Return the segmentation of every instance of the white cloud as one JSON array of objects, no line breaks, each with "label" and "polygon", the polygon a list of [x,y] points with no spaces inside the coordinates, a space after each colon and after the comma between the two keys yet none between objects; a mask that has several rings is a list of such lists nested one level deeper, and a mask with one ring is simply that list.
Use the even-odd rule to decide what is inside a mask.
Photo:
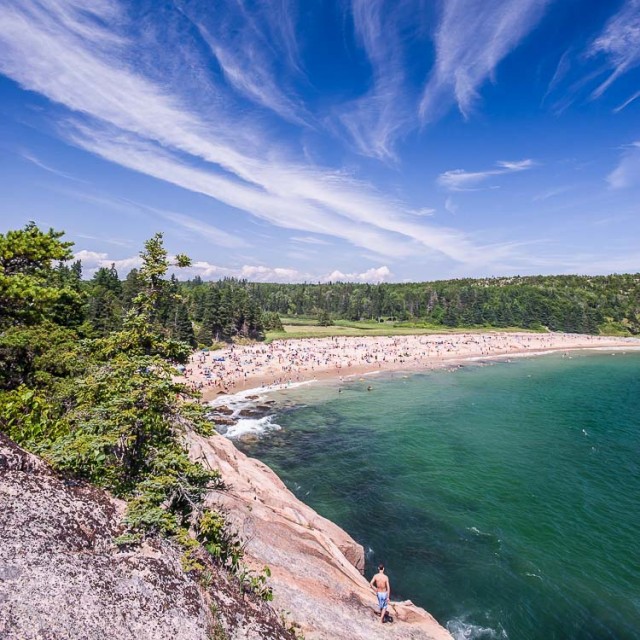
[{"label": "white cloud", "polygon": [[493,80],[497,66],[522,40],[536,25],[550,0],[441,0],[442,16],[435,35],[436,60],[434,69],[424,91],[420,106],[420,113],[424,121],[432,121],[441,116],[451,103],[455,102],[464,117],[469,117],[481,86],[489,79]]},{"label": "white cloud", "polygon": [[247,242],[241,238],[226,232],[210,224],[187,215],[170,211],[142,205],[146,209],[151,211],[198,236],[203,237],[212,242],[217,246],[232,248],[237,248],[249,246]]},{"label": "white cloud", "polygon": [[[374,283],[388,281],[393,275],[387,266],[369,269],[362,272],[346,273],[336,269],[326,274],[315,274],[308,272],[303,272],[293,268],[246,264],[239,267],[225,267],[200,260],[192,262],[190,267],[175,270],[177,277],[183,280],[199,276],[205,280],[217,280],[227,277],[233,277],[254,282],[264,282],[287,283],[341,281]],[[138,268],[143,264],[140,256],[133,256],[121,259],[113,259],[105,252],[99,252],[82,249],[74,254],[74,260],[81,260],[85,277],[90,277],[101,267],[109,267],[113,264],[122,278],[133,268]]]},{"label": "white cloud", "polygon": [[[250,246],[244,239],[229,233],[206,222],[185,214],[154,207],[127,199],[92,193],[83,190],[54,188],[58,192],[89,203],[131,215],[136,215],[142,212],[155,217],[159,217],[169,221],[178,227],[186,230],[193,235],[206,238],[217,246],[231,248],[238,248]],[[79,234],[74,234],[78,237],[84,237]]]},{"label": "white cloud", "polygon": [[618,113],[624,109],[637,99],[640,98],[640,91],[637,91],[637,92],[633,94],[626,100],[620,105],[614,109],[614,113]]},{"label": "white cloud", "polygon": [[71,180],[79,182],[86,182],[72,175],[52,167],[38,159],[36,156],[28,151],[20,152],[21,157],[36,166],[48,172],[61,177]]},{"label": "white cloud", "polygon": [[[285,93],[274,79],[282,79],[284,62],[289,61],[288,69],[296,71],[300,68],[292,18],[294,11],[284,3],[265,3],[258,17],[251,15],[248,11],[230,12],[216,12],[214,19],[206,20],[206,16],[191,15],[188,6],[185,11],[196,27],[218,62],[225,77],[235,90],[253,102],[274,112],[283,118],[297,124],[306,124],[309,117],[300,101],[292,99],[290,87]],[[283,56],[274,55],[274,49],[288,53]],[[275,73],[274,62],[279,64],[279,73]]]},{"label": "white cloud", "polygon": [[566,185],[547,190],[538,194],[532,199],[534,202],[547,200],[547,199],[556,197],[574,189],[574,185]]},{"label": "white cloud", "polygon": [[374,283],[378,283],[388,281],[392,275],[388,267],[384,266],[377,268],[373,268],[361,273],[344,273],[338,270],[335,270],[328,275],[321,278],[321,281],[326,282],[332,281]]},{"label": "white cloud", "polygon": [[394,145],[398,136],[408,129],[413,118],[411,102],[406,99],[403,41],[409,27],[419,20],[412,2],[397,0],[389,4],[383,0],[351,0],[351,8],[356,37],[364,50],[372,67],[373,76],[371,89],[363,96],[346,104],[340,113],[339,120],[354,142],[357,150],[362,154],[383,160],[394,158]]},{"label": "white cloud", "polygon": [[444,205],[446,212],[447,210],[450,214],[454,215],[458,212],[459,208],[459,206],[455,203],[451,197],[447,197],[445,201],[445,205]]},{"label": "white cloud", "polygon": [[134,256],[122,259],[110,259],[107,253],[87,250],[80,250],[74,254],[74,260],[81,260],[84,277],[93,275],[99,268],[104,267],[109,268],[113,263],[120,276],[124,275],[134,268],[139,268],[142,264],[142,259],[138,256]]},{"label": "white cloud", "polygon": [[[462,232],[417,221],[402,204],[378,193],[375,189],[344,174],[289,160],[288,155],[265,129],[260,134],[256,126],[238,127],[238,119],[215,84],[207,87],[210,96],[205,110],[198,111],[198,102],[180,93],[181,76],[170,77],[161,82],[132,69],[128,39],[119,32],[126,32],[127,17],[116,2],[95,2],[88,11],[80,0],[6,0],[0,7],[0,70],[27,89],[37,92],[78,114],[62,135],[78,146],[115,163],[215,199],[277,226],[307,232],[332,235],[382,256],[441,255],[460,263],[482,259],[487,262],[505,250],[477,246]],[[291,36],[283,36],[284,41],[291,43]]]},{"label": "white cloud", "polygon": [[535,162],[529,158],[521,161],[499,161],[496,163],[499,168],[476,172],[470,172],[460,169],[451,170],[443,173],[437,179],[438,184],[452,191],[461,191],[471,189],[493,177],[515,173],[530,169],[535,166]]},{"label": "white cloud", "polygon": [[295,236],[290,238],[291,240],[297,242],[305,244],[320,245],[326,245],[330,243],[320,238],[315,237],[311,236]]},{"label": "white cloud", "polygon": [[436,209],[427,207],[423,207],[415,210],[411,210],[410,213],[418,217],[428,217],[433,215],[436,213]]},{"label": "white cloud", "polygon": [[592,43],[588,52],[590,56],[604,55],[612,68],[612,71],[606,80],[599,85],[592,93],[592,97],[598,98],[610,87],[612,83],[626,72],[640,64],[640,0],[627,0],[623,5],[621,10],[608,21],[603,31]]},{"label": "white cloud", "polygon": [[617,167],[608,175],[607,180],[611,189],[618,189],[632,187],[640,184],[640,142],[633,142],[625,151]]}]

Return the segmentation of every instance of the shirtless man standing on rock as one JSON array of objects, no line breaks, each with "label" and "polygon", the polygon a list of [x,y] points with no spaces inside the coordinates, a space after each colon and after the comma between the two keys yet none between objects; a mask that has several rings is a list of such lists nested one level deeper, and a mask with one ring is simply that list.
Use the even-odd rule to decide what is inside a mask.
[{"label": "shirtless man standing on rock", "polygon": [[383,623],[386,615],[390,597],[390,585],[388,577],[384,574],[384,565],[380,563],[378,567],[379,571],[370,582],[371,587],[376,591],[378,600],[378,605],[380,609],[380,622]]}]

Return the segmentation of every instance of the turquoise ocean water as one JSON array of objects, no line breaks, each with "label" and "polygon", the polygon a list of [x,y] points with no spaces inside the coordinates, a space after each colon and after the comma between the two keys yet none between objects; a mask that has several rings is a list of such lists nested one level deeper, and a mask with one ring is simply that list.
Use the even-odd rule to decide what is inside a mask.
[{"label": "turquoise ocean water", "polygon": [[429,611],[458,638],[508,638],[512,640],[590,640],[640,638],[640,353],[582,353],[566,358],[555,355],[402,376],[374,377],[337,384],[305,386],[272,395],[279,407],[273,421],[283,428],[265,433],[257,443],[238,446],[272,466],[298,497],[345,529],[366,548],[368,576],[379,561],[385,561],[396,598],[409,598]]}]

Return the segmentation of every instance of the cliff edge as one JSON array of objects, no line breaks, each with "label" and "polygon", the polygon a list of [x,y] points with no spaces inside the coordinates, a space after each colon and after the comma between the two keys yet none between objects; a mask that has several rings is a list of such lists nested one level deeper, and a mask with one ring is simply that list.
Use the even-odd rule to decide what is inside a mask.
[{"label": "cliff edge", "polygon": [[294,632],[286,629],[276,611],[286,611],[285,621],[299,623],[307,640],[369,640],[382,637],[397,640],[451,640],[451,636],[425,611],[409,602],[391,603],[392,624],[379,625],[374,596],[361,572],[364,566],[363,548],[342,530],[298,500],[266,465],[239,452],[230,441],[221,436],[204,438],[192,433],[186,436],[191,455],[205,465],[220,469],[228,489],[209,493],[207,503],[221,509],[246,543],[246,560],[257,569],[269,564],[274,595],[274,607],[240,589],[237,581],[211,563],[206,581],[181,569],[182,548],[163,538],[148,538],[142,546],[120,548],[113,542],[120,533],[125,504],[101,490],[83,482],[67,480],[52,471],[45,462],[23,450],[0,432],[0,637],[4,640],[193,640],[293,640]]},{"label": "cliff edge", "polygon": [[257,568],[268,565],[271,569],[275,608],[288,612],[301,627],[307,640],[369,640],[373,638],[452,640],[451,636],[429,613],[409,602],[392,602],[390,609],[393,623],[380,626],[375,597],[362,573],[364,566],[364,549],[340,528],[297,499],[268,466],[239,452],[230,440],[218,435],[206,438],[190,433],[187,439],[191,457],[210,467],[219,469],[228,488],[224,491],[211,492],[207,498],[208,505],[221,509],[246,542],[245,559]]}]

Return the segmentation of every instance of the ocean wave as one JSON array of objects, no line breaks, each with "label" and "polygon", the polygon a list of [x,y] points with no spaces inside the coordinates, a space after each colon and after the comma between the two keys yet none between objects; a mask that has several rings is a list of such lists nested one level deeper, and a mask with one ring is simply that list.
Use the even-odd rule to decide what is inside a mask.
[{"label": "ocean wave", "polygon": [[499,631],[489,627],[485,627],[467,622],[462,619],[457,618],[451,620],[446,623],[446,627],[455,640],[508,640],[508,636],[503,628]]},{"label": "ocean wave", "polygon": [[243,390],[233,394],[222,394],[209,401],[208,405],[214,408],[218,406],[225,405],[231,407],[237,405],[243,405],[251,404],[255,402],[263,401],[268,393],[290,389],[313,384],[317,380],[306,380],[295,382],[288,382],[280,384],[267,385]]},{"label": "ocean wave", "polygon": [[252,435],[261,436],[268,432],[280,430],[281,426],[273,422],[274,416],[271,415],[256,419],[252,418],[241,419],[234,425],[230,425],[223,435],[228,438],[232,439],[251,434]]}]

